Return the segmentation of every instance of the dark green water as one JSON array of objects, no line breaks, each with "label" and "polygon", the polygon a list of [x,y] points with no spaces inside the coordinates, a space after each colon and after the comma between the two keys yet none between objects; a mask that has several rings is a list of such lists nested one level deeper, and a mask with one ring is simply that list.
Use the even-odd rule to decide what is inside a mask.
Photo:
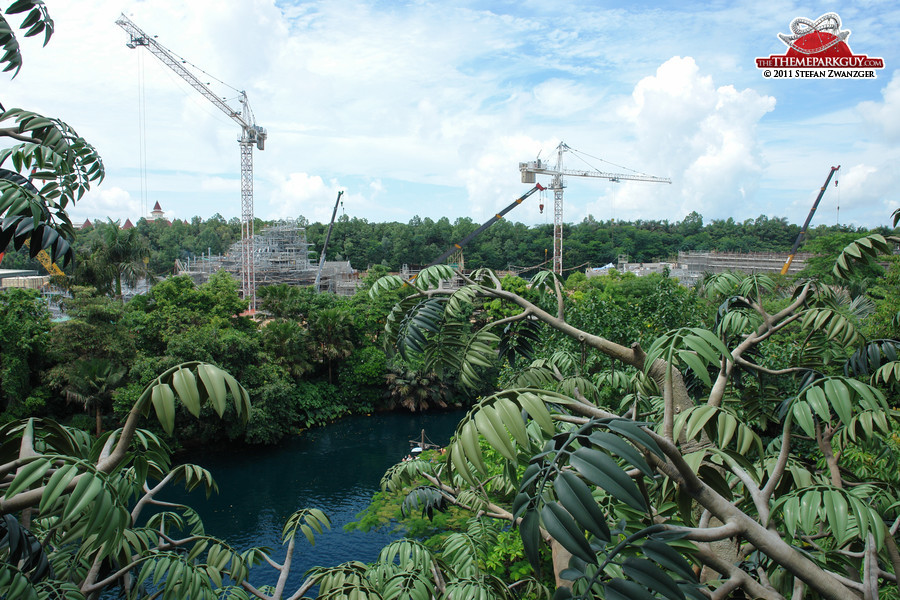
[{"label": "dark green water", "polygon": [[[217,481],[220,492],[207,500],[201,491],[169,499],[188,503],[199,511],[209,534],[226,540],[241,550],[258,545],[273,548],[273,559],[282,563],[285,553],[281,540],[282,526],[292,513],[301,508],[319,508],[331,519],[332,529],[316,539],[312,548],[301,534],[298,540],[288,589],[294,590],[303,582],[305,570],[313,566],[333,566],[350,560],[373,561],[383,546],[402,535],[392,531],[344,532],[342,527],[367,506],[385,471],[409,452],[409,440],[419,438],[422,428],[434,443],[446,445],[464,412],[453,412],[427,414],[391,413],[349,417],[329,426],[310,431],[272,447],[237,447],[233,450],[198,451],[183,459],[207,468]],[[255,569],[249,581],[256,586],[276,583],[277,573],[265,563]]]}]

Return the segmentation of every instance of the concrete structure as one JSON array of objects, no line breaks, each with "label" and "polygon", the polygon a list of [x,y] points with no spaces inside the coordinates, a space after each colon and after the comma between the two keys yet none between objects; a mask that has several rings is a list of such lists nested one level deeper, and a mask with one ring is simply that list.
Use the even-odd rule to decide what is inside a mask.
[{"label": "concrete structure", "polygon": [[[735,271],[751,274],[758,273],[779,274],[788,257],[788,253],[738,253],[716,252],[679,252],[677,262],[647,262],[641,263],[629,262],[627,256],[620,255],[615,265],[609,264],[603,267],[589,269],[585,272],[588,277],[606,275],[612,269],[625,273],[632,273],[639,276],[655,273],[662,274],[668,272],[670,276],[677,278],[683,285],[692,286],[707,273],[719,273],[729,271]],[[797,253],[787,273],[793,275],[802,270],[811,254],[807,253]]]},{"label": "concrete structure", "polygon": [[13,280],[38,276],[38,271],[25,269],[0,269],[0,287],[25,287],[11,282],[15,281]]}]

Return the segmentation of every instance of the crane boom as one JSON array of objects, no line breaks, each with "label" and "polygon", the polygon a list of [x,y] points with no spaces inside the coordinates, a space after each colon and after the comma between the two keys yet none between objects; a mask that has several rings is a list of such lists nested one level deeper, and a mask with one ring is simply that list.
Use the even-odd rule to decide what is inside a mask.
[{"label": "crane boom", "polygon": [[321,274],[325,263],[327,246],[330,240],[331,235],[337,211],[344,190],[338,191],[338,192],[332,215],[323,245],[316,276],[314,283],[314,287],[317,292],[321,291],[319,287]]},{"label": "crane boom", "polygon": [[840,169],[840,164],[836,167],[832,167],[828,175],[824,184],[821,188],[801,230],[798,235],[794,243],[790,253],[786,261],[781,270],[780,274],[783,275],[787,274],[793,260],[804,238],[810,223],[825,192],[834,174]]},{"label": "crane boom", "polygon": [[613,173],[596,170],[584,170],[566,169],[563,165],[563,156],[565,152],[574,150],[562,141],[556,148],[557,160],[554,167],[538,159],[532,161],[519,163],[522,183],[536,183],[536,174],[551,175],[551,182],[547,187],[554,191],[554,246],[552,270],[562,276],[562,229],[564,176],[586,177],[607,179],[612,182],[629,181],[638,181],[660,183],[672,183],[669,178],[658,177],[639,173]]},{"label": "crane boom", "polygon": [[252,146],[256,146],[258,150],[264,150],[267,137],[266,129],[256,124],[246,93],[239,90],[240,111],[236,111],[191,72],[183,66],[183,61],[177,58],[151,36],[147,34],[126,16],[122,14],[115,22],[130,35],[130,41],[125,44],[132,49],[143,46],[202,95],[241,127],[240,148],[241,174],[241,221],[242,225],[241,266],[242,291],[245,300],[249,300],[251,310],[255,309],[255,255],[253,247],[254,224],[253,179],[253,165]]},{"label": "crane boom", "polygon": [[446,251],[429,263],[426,267],[430,267],[441,263],[456,251],[460,250],[472,240],[505,216],[509,212],[520,204],[535,192],[546,188],[536,183],[535,186],[514,201],[502,210],[462,239],[462,240],[450,246]]},{"label": "crane boom", "polygon": [[568,176],[602,178],[615,182],[627,180],[634,181],[654,182],[663,183],[671,183],[671,179],[661,177],[639,174],[615,173],[592,170],[558,169],[551,168],[545,163],[539,160],[524,163],[520,163],[519,167],[523,174],[523,183],[532,183],[532,181],[525,181],[526,173],[541,174],[545,174],[553,176],[558,174]]}]

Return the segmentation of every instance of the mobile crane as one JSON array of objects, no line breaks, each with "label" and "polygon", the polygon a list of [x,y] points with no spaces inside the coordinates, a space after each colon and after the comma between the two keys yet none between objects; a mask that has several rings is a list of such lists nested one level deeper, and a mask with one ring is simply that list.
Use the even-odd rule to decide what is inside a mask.
[{"label": "mobile crane", "polygon": [[[781,270],[781,275],[787,274],[793,260],[805,236],[809,225],[826,190],[834,174],[840,169],[840,165],[833,167],[832,166],[824,184],[821,188],[811,209],[803,226],[796,239],[789,255]],[[834,185],[837,185],[837,180]]]}]

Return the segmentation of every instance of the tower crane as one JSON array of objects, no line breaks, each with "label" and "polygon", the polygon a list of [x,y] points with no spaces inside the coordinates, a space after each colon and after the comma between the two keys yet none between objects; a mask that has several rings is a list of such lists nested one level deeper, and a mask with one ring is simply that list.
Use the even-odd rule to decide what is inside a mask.
[{"label": "tower crane", "polygon": [[522,182],[532,184],[536,183],[536,174],[551,175],[551,181],[547,188],[553,190],[554,196],[554,243],[552,265],[552,271],[562,276],[562,235],[563,191],[565,187],[564,176],[603,178],[612,182],[629,181],[639,181],[661,183],[672,183],[669,178],[658,177],[635,172],[629,173],[613,173],[590,169],[589,170],[569,169],[564,168],[563,159],[565,152],[577,152],[562,141],[556,148],[556,163],[553,167],[539,158],[534,161],[518,163]]},{"label": "tower crane", "polygon": [[143,46],[241,127],[241,135],[239,139],[241,168],[241,285],[244,299],[249,300],[251,309],[255,309],[255,255],[253,246],[254,226],[253,174],[253,158],[252,149],[254,145],[260,150],[264,150],[267,134],[266,129],[256,124],[246,93],[239,90],[240,112],[234,109],[182,65],[183,61],[178,59],[162,45],[122,14],[115,22],[130,35],[130,41],[125,44],[132,49]]}]

